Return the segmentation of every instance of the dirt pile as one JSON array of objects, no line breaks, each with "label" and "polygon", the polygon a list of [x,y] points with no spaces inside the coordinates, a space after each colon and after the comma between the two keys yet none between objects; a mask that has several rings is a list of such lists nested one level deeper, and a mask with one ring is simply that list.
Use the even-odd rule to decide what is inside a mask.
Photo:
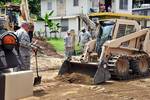
[{"label": "dirt pile", "polygon": [[39,52],[44,54],[48,56],[51,56],[62,57],[62,56],[58,54],[51,44],[47,43],[47,41],[43,39],[33,38],[33,44],[36,40],[36,46],[40,47],[42,49],[39,49]]},{"label": "dirt pile", "polygon": [[89,76],[84,74],[78,73],[72,73],[70,74],[66,74],[59,76],[56,77],[56,79],[64,82],[73,83],[86,84],[92,84],[92,78]]}]

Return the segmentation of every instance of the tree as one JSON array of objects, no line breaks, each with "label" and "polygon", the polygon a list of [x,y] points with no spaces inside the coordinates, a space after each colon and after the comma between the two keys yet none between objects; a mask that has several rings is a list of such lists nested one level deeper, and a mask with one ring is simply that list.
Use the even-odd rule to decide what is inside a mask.
[{"label": "tree", "polygon": [[45,26],[45,37],[47,37],[47,33],[46,28],[48,25],[48,29],[49,28],[51,32],[49,33],[54,32],[55,34],[55,38],[56,36],[56,32],[57,34],[59,27],[60,29],[59,23],[57,23],[49,19],[50,15],[51,17],[54,11],[52,11],[50,12],[45,14],[44,18]]},{"label": "tree", "polygon": [[[32,14],[34,14],[38,16],[40,15],[40,0],[28,0],[30,12]],[[11,2],[16,4],[20,4],[21,2],[21,0],[0,0],[0,4],[2,4],[2,5],[8,2]]]},{"label": "tree", "polygon": [[28,0],[29,3],[29,7],[31,14],[34,14],[38,16],[40,15],[40,10],[41,10],[40,6],[41,8],[40,4],[40,0]]}]

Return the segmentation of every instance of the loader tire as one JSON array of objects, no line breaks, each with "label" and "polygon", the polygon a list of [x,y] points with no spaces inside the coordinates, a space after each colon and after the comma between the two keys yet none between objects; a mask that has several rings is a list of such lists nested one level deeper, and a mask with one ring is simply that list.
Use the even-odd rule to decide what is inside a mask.
[{"label": "loader tire", "polygon": [[148,72],[149,67],[148,60],[145,58],[140,58],[138,61],[137,68],[136,69],[138,73],[138,74],[142,75],[146,75]]},{"label": "loader tire", "polygon": [[129,63],[128,59],[124,58],[120,58],[116,61],[115,66],[116,64],[116,72],[118,79],[119,79],[123,80],[128,79],[129,75]]},{"label": "loader tire", "polygon": [[132,71],[133,74],[138,74],[139,73],[138,68],[138,61],[136,60],[132,60],[134,59],[130,60],[130,67]]}]

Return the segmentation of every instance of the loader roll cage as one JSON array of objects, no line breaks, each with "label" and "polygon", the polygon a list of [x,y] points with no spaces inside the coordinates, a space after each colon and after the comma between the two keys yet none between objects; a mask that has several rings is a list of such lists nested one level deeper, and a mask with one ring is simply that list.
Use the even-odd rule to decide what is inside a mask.
[{"label": "loader roll cage", "polygon": [[100,21],[100,27],[99,31],[100,29],[98,36],[97,34],[96,45],[96,51],[98,54],[99,56],[101,52],[101,47],[107,40],[111,40],[112,38],[112,31],[114,30],[112,30],[115,24],[114,22],[110,21]]},{"label": "loader roll cage", "polygon": [[97,20],[108,19],[124,19],[135,20],[143,26],[143,28],[146,28],[148,26],[147,21],[150,21],[150,16],[142,15],[135,15],[129,14],[119,13],[105,12],[100,12],[96,13],[92,13],[88,15],[90,19],[94,21],[95,23]]},{"label": "loader roll cage", "polygon": [[141,21],[145,20],[149,20],[150,22],[150,16],[138,15],[127,14],[119,13],[105,12],[103,13],[93,13],[89,14],[90,19],[91,18],[98,17],[96,18],[107,19],[114,19],[112,18],[116,19],[115,18],[127,19]]}]

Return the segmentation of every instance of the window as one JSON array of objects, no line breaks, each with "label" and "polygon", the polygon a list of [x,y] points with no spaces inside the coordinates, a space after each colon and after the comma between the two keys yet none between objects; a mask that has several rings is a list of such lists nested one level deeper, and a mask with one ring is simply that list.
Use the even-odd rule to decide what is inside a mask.
[{"label": "window", "polygon": [[128,25],[126,28],[126,35],[132,33],[136,31],[134,25]]},{"label": "window", "polygon": [[61,22],[61,31],[64,32],[68,31],[69,27],[68,29],[68,23],[69,25],[68,20],[69,19],[62,19]]},{"label": "window", "polygon": [[62,5],[64,2],[64,0],[59,0],[59,1]]},{"label": "window", "polygon": [[52,2],[48,2],[47,6],[47,10],[52,10]]},{"label": "window", "polygon": [[117,38],[124,36],[125,34],[126,25],[124,24],[120,24],[118,29]]},{"label": "window", "polygon": [[122,10],[127,10],[128,8],[128,0],[120,0],[120,3],[119,8]]},{"label": "window", "polygon": [[73,6],[79,6],[79,0],[73,0]]},{"label": "window", "polygon": [[117,38],[130,34],[134,32],[136,32],[135,26],[133,25],[120,24],[118,29]]}]

